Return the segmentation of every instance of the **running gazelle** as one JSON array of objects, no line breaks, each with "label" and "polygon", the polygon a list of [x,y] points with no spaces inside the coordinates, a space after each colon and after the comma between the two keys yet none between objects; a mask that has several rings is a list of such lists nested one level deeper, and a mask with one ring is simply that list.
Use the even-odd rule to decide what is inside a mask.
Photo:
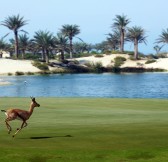
[{"label": "running gazelle", "polygon": [[10,127],[9,121],[16,120],[14,119],[21,120],[22,122],[21,127],[19,128],[16,129],[18,130],[14,133],[13,137],[15,137],[16,134],[22,129],[27,126],[27,122],[26,122],[30,117],[32,114],[35,107],[40,107],[40,104],[37,103],[34,97],[31,97],[31,101],[32,101],[30,105],[30,107],[28,111],[19,109],[12,108],[7,110],[1,110],[3,113],[4,111],[7,117],[5,120],[6,125],[8,130],[8,133],[9,135],[12,130],[11,125]]}]

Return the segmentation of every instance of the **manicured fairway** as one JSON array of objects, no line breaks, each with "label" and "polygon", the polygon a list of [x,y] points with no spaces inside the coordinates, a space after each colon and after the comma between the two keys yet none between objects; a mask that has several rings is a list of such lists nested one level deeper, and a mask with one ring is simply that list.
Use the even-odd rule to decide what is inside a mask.
[{"label": "manicured fairway", "polygon": [[[148,99],[126,99],[80,98],[37,98],[36,100],[41,104],[41,108],[36,108],[28,122],[28,126],[24,129],[14,138],[12,138],[12,134],[8,136],[4,121],[5,117],[4,113],[0,112],[0,161],[5,162],[143,162],[147,161],[152,162],[164,162],[168,161],[168,100]],[[30,102],[30,98],[0,98],[0,108],[5,109],[11,107],[26,109],[28,109]],[[20,121],[13,121],[11,124],[13,128],[13,133],[20,124]]]}]

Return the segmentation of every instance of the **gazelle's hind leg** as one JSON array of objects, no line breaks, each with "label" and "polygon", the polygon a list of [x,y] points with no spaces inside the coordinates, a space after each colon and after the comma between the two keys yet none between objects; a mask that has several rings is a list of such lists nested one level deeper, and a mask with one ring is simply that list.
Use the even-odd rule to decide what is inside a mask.
[{"label": "gazelle's hind leg", "polygon": [[13,130],[12,129],[8,122],[11,121],[7,118],[5,121],[8,131],[8,134],[11,134],[9,133]]},{"label": "gazelle's hind leg", "polygon": [[17,130],[14,134],[13,136],[14,138],[16,134],[20,131],[22,131],[20,130],[27,126],[26,120],[25,122],[24,120],[20,128],[17,128]]}]

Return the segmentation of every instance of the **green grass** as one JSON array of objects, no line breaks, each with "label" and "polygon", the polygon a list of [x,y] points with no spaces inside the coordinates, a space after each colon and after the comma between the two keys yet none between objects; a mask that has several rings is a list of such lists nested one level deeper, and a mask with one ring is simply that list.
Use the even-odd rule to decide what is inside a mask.
[{"label": "green grass", "polygon": [[[36,108],[28,122],[28,126],[18,133],[15,138],[12,138],[12,134],[8,135],[4,122],[5,116],[1,111],[0,116],[0,161],[7,162],[88,162],[163,162],[168,161],[168,100],[150,99],[126,99],[84,98],[37,98],[36,100],[41,104],[41,108]],[[29,108],[30,99],[26,98],[0,98],[0,105],[1,109],[13,107],[25,109]],[[13,128],[13,133],[20,124],[20,121],[13,121],[11,124]]]}]

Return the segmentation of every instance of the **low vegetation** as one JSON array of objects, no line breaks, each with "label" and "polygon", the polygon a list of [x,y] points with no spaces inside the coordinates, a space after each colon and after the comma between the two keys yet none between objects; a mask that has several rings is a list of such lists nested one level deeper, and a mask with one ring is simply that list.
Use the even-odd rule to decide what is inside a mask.
[{"label": "low vegetation", "polygon": [[124,63],[126,60],[126,58],[121,56],[119,56],[115,58],[114,61],[114,67],[120,67],[123,63],[124,65]]},{"label": "low vegetation", "polygon": [[9,72],[8,75],[9,76],[11,76],[13,74]]},{"label": "low vegetation", "polygon": [[29,75],[35,75],[35,73],[33,72],[27,72],[24,74]]},{"label": "low vegetation", "polygon": [[153,60],[148,60],[144,63],[147,64],[148,64],[156,62],[156,60],[152,59]]},{"label": "low vegetation", "polygon": [[41,70],[45,71],[49,70],[48,65],[46,63],[38,61],[34,61],[33,60],[32,65],[40,69]]},{"label": "low vegetation", "polygon": [[89,69],[89,73],[90,72],[100,73],[105,72],[105,68],[103,66],[101,62],[87,62],[89,63],[85,63],[85,67],[86,65]]},{"label": "low vegetation", "polygon": [[14,73],[16,74],[15,75],[19,76],[20,75],[24,75],[24,72],[18,71]]},{"label": "low vegetation", "polygon": [[[89,99],[85,98],[38,98],[41,107],[35,109],[34,113],[28,123],[28,127],[24,128],[13,140],[12,135],[7,135],[7,131],[4,121],[5,115],[1,114],[0,152],[0,160],[4,162],[19,162],[17,161],[26,162],[56,162],[54,161],[61,162],[110,162],[114,161],[117,162],[164,162],[168,161],[168,141],[167,137],[168,131],[167,126],[168,128],[168,100],[150,99],[113,99],[93,98]],[[1,98],[0,107],[4,109],[15,106],[27,110],[30,98]],[[14,132],[20,124],[20,121],[11,122]]]},{"label": "low vegetation", "polygon": [[95,54],[94,57],[99,58],[104,57],[104,55],[102,54]]}]

